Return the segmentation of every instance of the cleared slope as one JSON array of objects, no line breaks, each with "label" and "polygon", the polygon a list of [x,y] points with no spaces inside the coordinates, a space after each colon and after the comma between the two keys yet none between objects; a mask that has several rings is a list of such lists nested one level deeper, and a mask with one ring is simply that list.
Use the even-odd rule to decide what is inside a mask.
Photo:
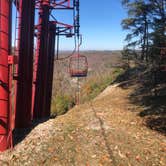
[{"label": "cleared slope", "polygon": [[0,164],[15,165],[57,165],[68,166],[73,165],[86,166],[109,166],[113,165],[118,166],[151,166],[166,165],[166,137],[155,132],[145,127],[141,118],[134,112],[138,112],[140,108],[130,103],[129,96],[133,90],[132,88],[126,89],[122,89],[117,84],[109,87],[98,97],[92,102],[76,107],[64,115],[43,123],[34,128],[24,140],[15,147],[13,151],[9,151],[0,155]]}]

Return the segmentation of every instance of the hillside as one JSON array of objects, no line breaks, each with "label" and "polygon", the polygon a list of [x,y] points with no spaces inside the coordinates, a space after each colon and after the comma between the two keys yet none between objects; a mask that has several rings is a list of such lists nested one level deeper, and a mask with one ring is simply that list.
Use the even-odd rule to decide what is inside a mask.
[{"label": "hillside", "polygon": [[[44,165],[71,166],[75,165],[86,166],[149,166],[166,166],[166,160],[165,109],[165,102],[160,101],[159,105],[154,105],[159,103],[155,102],[155,98],[147,98],[151,91],[147,86],[143,86],[147,81],[140,78],[147,73],[138,69],[138,68],[133,67],[125,72],[124,72],[109,86],[99,95],[94,99],[81,105],[76,106],[64,115],[49,120],[45,119],[42,123],[34,123],[32,130],[25,131],[24,135],[17,143],[13,150],[0,154],[0,165]],[[116,59],[104,60],[103,63],[112,62],[111,67],[122,62],[119,56],[112,56]],[[92,65],[94,61],[92,57],[91,66],[95,68],[97,61]],[[99,59],[101,58],[98,53],[99,58],[94,58]],[[163,95],[163,100],[165,100]]]},{"label": "hillside", "polygon": [[[121,56],[120,52],[104,51],[83,51],[79,54],[86,56],[88,60],[88,64],[89,68],[88,73],[88,77],[79,79],[80,89],[82,97],[80,102],[83,103],[89,99],[87,92],[88,93],[89,89],[94,89],[95,85],[103,81],[108,82],[108,85],[104,85],[104,87],[95,94],[93,98],[101,92],[105,87],[109,85],[110,81],[108,80],[112,79],[112,75],[113,71],[117,69],[117,65],[121,67],[123,63],[121,60]],[[62,52],[59,56],[59,60],[55,60],[54,76],[53,91],[53,95],[52,110],[53,114],[61,114],[67,111],[57,111],[56,105],[61,105],[61,103],[68,103],[65,105],[74,105],[72,104],[77,102],[76,101],[75,97],[78,89],[77,78],[71,78],[69,72],[69,62],[70,58],[66,59],[64,58],[67,57],[72,54],[69,52]],[[90,84],[93,83],[93,85]]]},{"label": "hillside", "polygon": [[133,90],[132,88],[126,89],[121,88],[118,84],[116,84],[109,87],[93,101],[84,105],[78,106],[71,110],[66,114],[55,119],[49,120],[39,125],[32,130],[23,141],[16,146],[13,151],[9,151],[0,155],[1,164],[14,165],[65,165],[109,165],[117,166],[121,165],[146,166],[158,165],[165,166],[166,160],[166,141],[165,136],[156,133],[144,126],[143,120],[136,114],[143,109],[136,106],[130,102],[129,97]]}]

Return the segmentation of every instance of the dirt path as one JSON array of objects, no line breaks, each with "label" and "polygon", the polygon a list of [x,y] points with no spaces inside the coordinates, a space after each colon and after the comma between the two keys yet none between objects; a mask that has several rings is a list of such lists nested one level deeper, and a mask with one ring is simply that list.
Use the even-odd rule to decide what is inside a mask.
[{"label": "dirt path", "polygon": [[99,96],[92,102],[87,104],[76,107],[65,115],[48,121],[41,124],[34,128],[29,135],[10,152],[10,151],[0,154],[0,165],[4,164],[9,165],[36,165],[79,166],[146,166],[166,166],[166,138],[165,136],[151,130],[144,126],[142,119],[136,114],[141,108],[130,103],[128,97],[132,91],[132,88],[128,89],[123,89],[115,85],[109,87]]}]

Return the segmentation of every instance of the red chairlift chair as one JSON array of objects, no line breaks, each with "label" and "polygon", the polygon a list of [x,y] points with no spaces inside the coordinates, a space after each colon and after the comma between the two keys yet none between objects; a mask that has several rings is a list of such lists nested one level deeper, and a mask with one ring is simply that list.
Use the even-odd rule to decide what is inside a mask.
[{"label": "red chairlift chair", "polygon": [[69,63],[69,72],[71,77],[86,77],[88,72],[88,62],[87,57],[79,54],[75,54],[77,55],[74,55],[70,58]]}]

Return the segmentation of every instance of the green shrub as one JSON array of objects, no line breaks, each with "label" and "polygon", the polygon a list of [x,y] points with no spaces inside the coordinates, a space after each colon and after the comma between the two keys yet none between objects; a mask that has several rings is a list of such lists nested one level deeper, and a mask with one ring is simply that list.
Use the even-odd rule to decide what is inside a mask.
[{"label": "green shrub", "polygon": [[65,114],[69,109],[73,107],[75,103],[74,104],[74,99],[71,97],[64,95],[58,95],[54,97],[52,101],[51,114],[51,116],[57,116]]},{"label": "green shrub", "polygon": [[114,77],[116,77],[121,74],[122,74],[124,70],[121,68],[117,68],[115,69],[114,69],[113,73]]}]

